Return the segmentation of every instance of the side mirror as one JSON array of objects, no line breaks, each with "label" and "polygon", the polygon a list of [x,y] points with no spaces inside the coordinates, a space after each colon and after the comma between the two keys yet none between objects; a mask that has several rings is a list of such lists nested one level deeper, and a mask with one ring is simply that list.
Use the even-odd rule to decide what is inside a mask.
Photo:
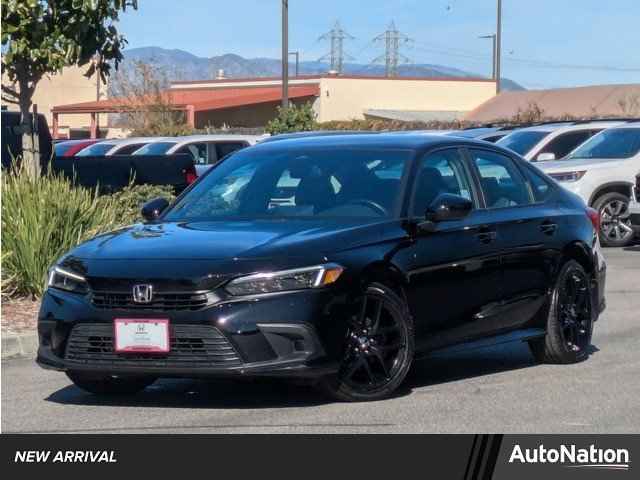
[{"label": "side mirror", "polygon": [[540,162],[557,160],[556,159],[556,157],[554,153],[550,152],[545,152],[547,153],[541,153],[536,157],[536,161]]},{"label": "side mirror", "polygon": [[153,199],[144,204],[141,210],[141,214],[145,221],[151,221],[156,220],[169,205],[169,201],[167,199],[160,197]]},{"label": "side mirror", "polygon": [[420,225],[421,229],[428,231],[433,231],[435,224],[445,221],[453,221],[462,219],[469,215],[473,208],[473,202],[463,197],[453,194],[445,193],[437,196],[425,212],[425,221]]}]

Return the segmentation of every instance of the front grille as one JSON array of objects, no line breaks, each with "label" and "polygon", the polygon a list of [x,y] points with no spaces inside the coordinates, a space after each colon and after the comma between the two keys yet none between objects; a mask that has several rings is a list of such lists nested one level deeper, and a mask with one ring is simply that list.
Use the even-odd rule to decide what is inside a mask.
[{"label": "front grille", "polygon": [[222,366],[226,367],[241,365],[241,360],[234,348],[219,330],[214,327],[205,325],[170,325],[169,331],[170,339],[170,353],[163,354],[115,353],[114,348],[112,324],[78,324],[72,330],[66,346],[65,359],[69,362],[74,363],[109,366],[189,367],[211,367]]},{"label": "front grille", "polygon": [[202,309],[211,303],[212,297],[212,293],[202,292],[194,293],[190,292],[184,293],[166,293],[154,292],[152,301],[148,303],[138,303],[134,302],[132,293],[95,291],[92,295],[92,303],[96,308],[103,309],[174,311],[194,311]]}]

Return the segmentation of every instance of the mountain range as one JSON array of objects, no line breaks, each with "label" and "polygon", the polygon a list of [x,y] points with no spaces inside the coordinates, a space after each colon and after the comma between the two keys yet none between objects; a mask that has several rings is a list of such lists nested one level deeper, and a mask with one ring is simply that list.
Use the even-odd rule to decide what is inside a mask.
[{"label": "mountain range", "polygon": [[[200,57],[179,49],[166,49],[152,46],[127,49],[124,53],[124,67],[135,61],[142,61],[161,68],[169,80],[173,81],[182,80],[200,80],[214,78],[219,70],[223,70],[226,78],[266,77],[278,76],[282,73],[280,59],[262,58],[246,58],[231,53],[208,58]],[[440,65],[428,64],[407,64],[398,66],[398,75],[402,77],[479,77],[480,75],[455,68]],[[384,76],[386,68],[382,65],[371,64],[345,63],[343,67],[343,74],[350,75]],[[326,73],[329,69],[329,65],[323,62],[315,61],[301,61],[299,65],[299,74],[308,75]],[[524,90],[525,88],[512,80],[501,78],[501,86],[502,90]],[[292,76],[295,71],[295,64],[290,62],[290,70]]]}]

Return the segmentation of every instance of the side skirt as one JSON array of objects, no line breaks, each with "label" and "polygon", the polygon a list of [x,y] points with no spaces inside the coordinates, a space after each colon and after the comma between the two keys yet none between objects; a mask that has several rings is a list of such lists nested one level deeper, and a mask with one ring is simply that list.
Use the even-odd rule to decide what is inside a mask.
[{"label": "side skirt", "polygon": [[416,358],[422,358],[435,356],[446,355],[474,350],[512,342],[519,341],[527,341],[536,338],[544,337],[546,331],[542,328],[527,328],[476,340],[438,349],[428,352],[416,354]]}]

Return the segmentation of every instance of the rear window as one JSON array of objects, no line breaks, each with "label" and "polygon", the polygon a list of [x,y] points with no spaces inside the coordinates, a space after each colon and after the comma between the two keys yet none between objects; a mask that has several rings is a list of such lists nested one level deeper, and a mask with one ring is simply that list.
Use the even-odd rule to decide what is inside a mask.
[{"label": "rear window", "polygon": [[524,156],[532,150],[534,146],[551,133],[550,132],[540,131],[516,131],[504,137],[496,142],[496,144],[509,149],[519,154]]},{"label": "rear window", "polygon": [[117,144],[112,143],[108,143],[103,142],[97,143],[87,147],[78,152],[75,156],[100,156],[104,155]]},{"label": "rear window", "polygon": [[640,150],[640,128],[615,128],[606,130],[593,137],[579,147],[566,158],[571,159],[581,159],[600,158],[604,159],[625,158],[630,158],[637,154]]},{"label": "rear window", "polygon": [[177,144],[176,142],[152,142],[154,143],[149,143],[142,147],[138,150],[134,152],[134,155],[163,155],[167,153],[171,148]]}]

